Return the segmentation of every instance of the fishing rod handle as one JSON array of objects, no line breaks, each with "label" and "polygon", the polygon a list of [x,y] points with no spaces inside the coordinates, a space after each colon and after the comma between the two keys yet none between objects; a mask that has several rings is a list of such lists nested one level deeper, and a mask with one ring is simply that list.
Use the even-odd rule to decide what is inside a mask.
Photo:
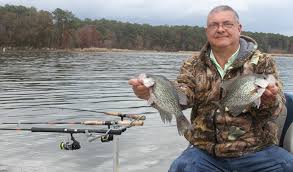
[{"label": "fishing rod handle", "polygon": [[113,125],[117,124],[122,125],[140,126],[141,126],[145,123],[142,121],[101,121],[95,120],[97,121],[84,121],[83,124],[86,125]]},{"label": "fishing rod handle", "polygon": [[126,117],[137,120],[144,120],[147,118],[143,115],[135,114],[126,114]]},{"label": "fishing rod handle", "polygon": [[102,121],[97,120],[93,121],[84,121],[83,124],[86,125],[114,125],[117,123],[114,121]]},{"label": "fishing rod handle", "polygon": [[[49,132],[66,133],[88,133],[86,132],[93,133],[105,133],[109,134],[120,135],[126,130],[125,128],[117,129],[111,129],[109,132],[109,129],[81,129],[63,128],[47,128],[37,127],[33,127],[30,129],[25,129],[26,130],[30,130],[32,132]],[[20,131],[23,130],[23,129],[20,129]]]},{"label": "fishing rod handle", "polygon": [[143,115],[137,114],[123,114],[119,112],[104,112],[106,115],[119,116],[125,117],[137,120],[144,120],[147,118]]},{"label": "fishing rod handle", "polygon": [[138,120],[140,121],[127,121],[123,120],[125,121],[118,121],[118,124],[123,125],[138,126],[143,126],[144,125],[144,121]]}]

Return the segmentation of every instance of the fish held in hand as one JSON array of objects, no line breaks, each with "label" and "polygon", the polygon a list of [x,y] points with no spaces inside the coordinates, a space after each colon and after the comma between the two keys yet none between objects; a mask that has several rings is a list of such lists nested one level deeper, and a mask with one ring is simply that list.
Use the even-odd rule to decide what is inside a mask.
[{"label": "fish held in hand", "polygon": [[190,129],[191,126],[189,121],[188,120],[184,115],[181,109],[181,108],[180,104],[185,105],[187,104],[187,98],[185,94],[175,87],[173,83],[163,76],[159,75],[141,74],[140,74],[138,78],[144,85],[150,89],[150,97],[148,101],[148,103],[159,111],[161,118],[164,123],[167,122],[171,122],[173,114],[176,118],[177,127],[179,134],[179,135],[183,135],[186,131]]},{"label": "fish held in hand", "polygon": [[234,116],[236,116],[243,112],[244,112],[252,105],[256,106],[258,109],[261,103],[261,97],[264,92],[266,88],[270,83],[273,84],[275,83],[275,79],[273,75],[249,74],[251,75],[246,75],[240,76],[234,79],[225,81],[220,85],[223,89],[223,97],[220,101],[218,105],[222,108],[219,109],[222,111],[228,111]]}]

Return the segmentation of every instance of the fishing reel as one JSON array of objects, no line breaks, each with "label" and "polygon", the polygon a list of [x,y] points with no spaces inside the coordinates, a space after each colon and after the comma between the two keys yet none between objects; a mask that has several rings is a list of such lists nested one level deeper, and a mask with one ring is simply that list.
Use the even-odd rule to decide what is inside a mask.
[{"label": "fishing reel", "polygon": [[80,143],[73,137],[73,133],[69,133],[71,134],[71,138],[72,142],[63,142],[63,140],[60,144],[60,149],[65,150],[77,150],[81,148]]},{"label": "fishing reel", "polygon": [[[100,136],[101,138],[101,142],[108,142],[113,141],[113,134],[109,134],[109,133],[111,130],[111,128],[109,124],[108,126],[108,130],[104,135]],[[115,128],[115,124],[113,127]]]},{"label": "fishing reel", "polygon": [[101,142],[108,142],[113,141],[113,135],[112,134],[109,134],[101,136]]},{"label": "fishing reel", "polygon": [[108,125],[108,129],[106,133],[101,135],[93,135],[93,133],[89,133],[88,131],[85,131],[86,136],[88,137],[88,141],[90,142],[94,141],[98,139],[100,139],[101,142],[108,142],[113,141],[114,136],[112,135],[114,134],[109,134],[109,133],[111,130],[110,125]]}]

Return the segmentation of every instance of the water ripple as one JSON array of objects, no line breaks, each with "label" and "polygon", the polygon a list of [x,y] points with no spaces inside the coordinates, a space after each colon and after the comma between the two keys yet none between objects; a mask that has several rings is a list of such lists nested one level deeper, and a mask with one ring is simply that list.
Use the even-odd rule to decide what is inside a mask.
[{"label": "water ripple", "polygon": [[[7,53],[0,55],[0,108],[1,122],[16,122],[20,120],[33,121],[41,121],[84,120],[89,119],[118,120],[118,118],[104,115],[103,112],[110,111],[117,111],[125,113],[139,113],[147,116],[144,127],[131,128],[121,138],[122,169],[133,171],[167,171],[169,163],[184,149],[187,143],[184,138],[178,136],[175,121],[170,124],[163,124],[157,111],[149,107],[146,102],[135,97],[127,81],[141,73],[161,74],[172,80],[176,78],[179,68],[185,58],[191,54],[146,52],[80,53],[34,53],[23,52],[19,53]],[[64,139],[64,134],[46,133],[38,134],[26,132],[17,132],[1,131],[0,138],[0,146],[2,150],[0,157],[0,171],[10,170],[33,171],[61,171],[112,171],[112,143],[87,143],[84,135],[75,136],[82,142],[83,150],[68,152],[59,151],[58,142]],[[280,76],[284,82],[285,91],[293,93],[293,85],[291,81],[293,74],[291,70],[293,62],[290,58],[276,58],[280,72]],[[184,112],[187,116],[190,112]]]}]

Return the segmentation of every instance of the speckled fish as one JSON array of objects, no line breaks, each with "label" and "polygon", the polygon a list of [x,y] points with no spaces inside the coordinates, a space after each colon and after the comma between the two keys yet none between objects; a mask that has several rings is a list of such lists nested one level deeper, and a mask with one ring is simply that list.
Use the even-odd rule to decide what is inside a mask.
[{"label": "speckled fish", "polygon": [[148,101],[148,103],[159,111],[161,118],[164,123],[167,121],[167,122],[171,122],[173,114],[176,117],[177,127],[179,134],[179,135],[183,135],[189,128],[190,130],[190,123],[184,115],[181,109],[180,104],[186,105],[187,103],[187,99],[185,95],[175,87],[173,83],[163,76],[157,75],[144,74],[140,74],[138,78],[146,87],[150,88],[150,97]]},{"label": "speckled fish", "polygon": [[225,111],[229,111],[234,116],[236,116],[243,112],[244,112],[252,105],[256,106],[258,109],[261,103],[261,97],[269,83],[275,83],[275,79],[273,75],[267,75],[267,76],[259,74],[249,74],[251,75],[246,75],[240,76],[234,79],[225,81],[220,85],[223,89],[223,99],[221,99],[219,103],[223,110],[225,107]]}]

